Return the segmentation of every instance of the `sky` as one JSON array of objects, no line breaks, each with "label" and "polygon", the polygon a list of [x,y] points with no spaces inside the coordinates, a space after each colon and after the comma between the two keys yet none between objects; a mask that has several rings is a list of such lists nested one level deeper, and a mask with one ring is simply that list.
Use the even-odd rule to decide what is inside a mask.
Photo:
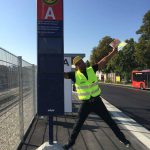
[{"label": "sky", "polygon": [[[113,38],[117,38],[123,41],[130,38],[134,38],[135,41],[138,41],[139,35],[135,34],[142,24],[142,20],[144,15],[150,8],[150,0],[91,0],[93,1],[85,0],[64,0],[64,53],[85,53],[85,60],[89,59],[90,54],[92,49],[97,46],[100,40],[105,36],[109,36]],[[10,52],[17,56],[22,56],[23,59],[33,64],[37,64],[37,29],[36,4],[36,0],[27,0],[21,1],[17,0],[9,1],[1,1],[0,6],[1,13],[0,14],[0,46]]]}]

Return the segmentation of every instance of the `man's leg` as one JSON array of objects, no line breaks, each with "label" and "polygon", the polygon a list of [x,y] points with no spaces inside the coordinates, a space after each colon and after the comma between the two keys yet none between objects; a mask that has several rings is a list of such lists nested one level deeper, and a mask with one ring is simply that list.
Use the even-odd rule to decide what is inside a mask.
[{"label": "man's leg", "polygon": [[77,121],[76,122],[73,128],[73,130],[70,137],[68,144],[64,145],[64,149],[68,149],[73,146],[78,135],[84,122],[88,116],[88,115],[90,112],[90,106],[88,102],[83,102],[81,105],[78,115]]},{"label": "man's leg", "polygon": [[94,112],[98,115],[107,123],[114,133],[119,139],[119,140],[127,146],[131,143],[126,139],[125,135],[121,132],[119,128],[115,122],[111,117],[111,116],[108,111],[101,99],[102,98],[98,98],[95,103],[94,106],[95,110],[94,108],[95,111]]}]

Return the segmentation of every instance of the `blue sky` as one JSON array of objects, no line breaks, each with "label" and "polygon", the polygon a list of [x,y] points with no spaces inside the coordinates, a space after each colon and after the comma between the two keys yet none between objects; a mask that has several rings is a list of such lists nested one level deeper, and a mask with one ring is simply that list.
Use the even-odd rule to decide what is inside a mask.
[{"label": "blue sky", "polygon": [[[142,24],[142,20],[144,15],[150,8],[150,0],[94,0],[90,1],[86,0],[64,0],[64,49],[65,53],[86,53],[86,59],[88,59],[90,54],[93,47],[97,46],[99,41],[106,35],[110,36],[113,38],[118,38],[122,41],[129,38],[133,38],[137,41],[139,36],[135,33]],[[1,1],[0,8],[1,11],[0,16],[0,46],[14,54],[18,56],[22,56],[25,60],[31,63],[36,64],[37,58],[37,48],[36,25],[36,0],[26,0],[22,1],[16,0],[11,1]]]}]

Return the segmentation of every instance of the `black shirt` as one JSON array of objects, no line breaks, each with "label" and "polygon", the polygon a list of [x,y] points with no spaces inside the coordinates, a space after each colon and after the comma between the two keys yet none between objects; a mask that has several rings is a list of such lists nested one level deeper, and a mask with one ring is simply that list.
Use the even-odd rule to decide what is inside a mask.
[{"label": "black shirt", "polygon": [[[75,84],[75,71],[71,72],[67,72],[69,79],[71,79]],[[96,64],[92,66],[93,69],[96,74],[96,71],[98,71],[98,64]],[[84,77],[88,78],[86,70],[85,72],[81,72],[86,76]]]}]

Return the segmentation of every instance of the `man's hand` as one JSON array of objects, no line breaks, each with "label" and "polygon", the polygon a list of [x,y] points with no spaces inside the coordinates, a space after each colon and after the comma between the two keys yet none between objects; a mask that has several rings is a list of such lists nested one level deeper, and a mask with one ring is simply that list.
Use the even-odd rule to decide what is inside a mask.
[{"label": "man's hand", "polygon": [[68,75],[65,71],[64,73],[64,77],[65,79],[69,79]]}]

